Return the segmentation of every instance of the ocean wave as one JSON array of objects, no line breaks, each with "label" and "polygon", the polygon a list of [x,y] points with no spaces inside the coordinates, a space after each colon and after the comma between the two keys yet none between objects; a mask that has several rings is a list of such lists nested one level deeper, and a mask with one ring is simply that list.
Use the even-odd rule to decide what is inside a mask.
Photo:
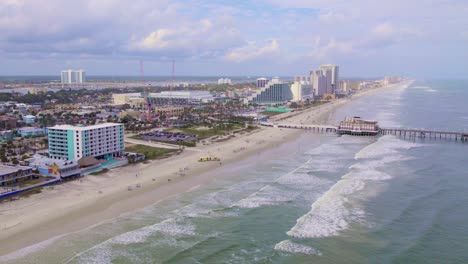
[{"label": "ocean wave", "polygon": [[111,239],[109,243],[115,244],[124,245],[139,243],[145,242],[149,237],[157,233],[173,237],[186,236],[193,236],[197,235],[195,232],[195,226],[191,223],[187,221],[184,223],[173,218],[169,218],[159,223],[136,230],[125,233]]},{"label": "ocean wave", "polygon": [[256,192],[243,199],[238,201],[233,205],[242,208],[257,208],[263,206],[269,206],[292,201],[298,198],[304,191],[312,192],[314,187],[315,188],[332,183],[331,181],[326,179],[316,177],[308,173],[312,168],[317,169],[315,164],[311,164],[309,160],[297,168],[290,172],[283,175],[270,184],[265,186]]},{"label": "ocean wave", "polygon": [[118,235],[93,246],[90,248],[75,255],[66,262],[64,263],[69,263],[75,260],[79,260],[79,263],[110,263],[117,256],[135,257],[129,255],[124,251],[118,250],[114,250],[112,246],[127,246],[133,244],[144,243],[151,237],[157,234],[163,235],[157,239],[164,244],[182,246],[181,242],[175,240],[175,239],[189,236],[193,237],[198,235],[195,231],[195,227],[192,223],[185,220],[181,220],[170,218],[153,225],[147,226]]},{"label": "ocean wave", "polygon": [[[359,161],[348,168],[351,170],[346,174],[321,197],[313,203],[309,212],[297,220],[296,225],[286,233],[290,236],[300,238],[306,238],[325,237],[338,235],[342,231],[348,229],[351,223],[367,224],[364,218],[366,213],[353,200],[358,192],[361,193],[361,198],[367,196],[375,190],[365,190],[368,181],[376,182],[389,180],[393,176],[380,170],[391,163],[412,159],[412,157],[404,154],[404,151],[422,145],[404,141],[392,136],[382,136],[379,140],[372,144],[365,147],[355,154],[355,159]],[[375,188],[379,189],[375,184],[371,184]]]},{"label": "ocean wave", "polygon": [[424,91],[433,93],[440,92],[438,90],[432,89],[428,89]]},{"label": "ocean wave", "polygon": [[413,86],[412,89],[418,89],[422,90],[426,92],[432,92],[430,93],[438,92],[439,92],[439,91],[432,88],[433,87],[425,86]]},{"label": "ocean wave", "polygon": [[275,245],[274,250],[289,253],[297,254],[301,254],[317,256],[321,256],[322,254],[321,252],[317,250],[312,247],[301,244],[295,243],[289,240],[285,240],[280,242]]},{"label": "ocean wave", "polygon": [[257,192],[235,203],[234,206],[242,208],[257,208],[263,206],[278,205],[276,204],[292,201],[297,197],[298,193],[294,191],[289,191],[285,190],[269,185],[267,185],[261,189]]},{"label": "ocean wave", "polygon": [[377,142],[368,146],[364,148],[355,155],[355,159],[363,159],[376,158],[384,156],[399,154],[401,150],[407,150],[418,147],[423,146],[422,144],[414,143],[402,140],[394,136],[390,135],[386,135],[379,138]]},{"label": "ocean wave", "polygon": [[391,163],[406,161],[411,160],[414,158],[412,157],[399,154],[399,152],[395,151],[393,155],[389,155],[375,159],[366,159],[368,160],[359,159],[360,162],[354,164],[349,167],[351,169],[355,169],[364,171],[367,170],[375,170],[379,168],[382,168]]},{"label": "ocean wave", "polygon": [[345,179],[351,179],[366,180],[381,181],[388,180],[394,177],[386,173],[377,170],[373,170],[369,169],[365,170],[353,171],[342,177]]},{"label": "ocean wave", "polygon": [[364,211],[349,206],[349,200],[347,196],[363,189],[365,185],[364,181],[346,179],[342,179],[336,183],[333,187],[328,190],[325,194],[312,204],[312,209],[306,214],[298,219],[295,226],[287,232],[287,235],[299,238],[309,238],[326,237],[336,235],[341,231],[347,229],[350,221],[356,220],[356,221],[364,215]]}]

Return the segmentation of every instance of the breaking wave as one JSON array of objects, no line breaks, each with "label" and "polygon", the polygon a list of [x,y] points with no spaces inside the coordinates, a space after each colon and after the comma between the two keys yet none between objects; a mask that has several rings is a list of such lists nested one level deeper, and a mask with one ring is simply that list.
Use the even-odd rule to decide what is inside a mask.
[{"label": "breaking wave", "polygon": [[321,252],[311,247],[301,244],[295,243],[289,240],[284,240],[275,245],[274,250],[283,252],[287,253],[300,254],[310,255],[317,256],[321,256],[322,254]]},{"label": "breaking wave", "polygon": [[287,235],[299,238],[316,238],[334,236],[349,228],[352,223],[366,224],[364,220],[366,213],[355,201],[356,195],[366,190],[366,186],[369,181],[377,182],[391,179],[394,176],[379,170],[391,163],[398,163],[412,158],[403,152],[422,145],[400,140],[392,136],[388,135],[382,137],[376,142],[360,150],[355,156],[356,163],[349,167],[350,171],[346,174],[321,197],[313,203],[309,212],[298,219],[295,226],[288,231]]}]

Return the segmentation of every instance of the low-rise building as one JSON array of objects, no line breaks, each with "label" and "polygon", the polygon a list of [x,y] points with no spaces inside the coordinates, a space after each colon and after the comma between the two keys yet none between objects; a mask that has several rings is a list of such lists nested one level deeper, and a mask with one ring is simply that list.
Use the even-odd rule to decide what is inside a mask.
[{"label": "low-rise building", "polygon": [[32,87],[28,89],[28,92],[33,95],[44,94],[48,92],[48,89],[44,87]]},{"label": "low-rise building", "polygon": [[5,116],[0,116],[0,130],[6,130],[15,129],[17,126],[17,120],[14,118],[10,117],[3,115]]},{"label": "low-rise building", "polygon": [[59,177],[63,180],[77,177],[81,176],[81,172],[77,161],[73,160],[65,160],[53,159],[37,154],[35,154],[29,161],[29,165],[36,170],[42,175],[46,176]]},{"label": "low-rise building", "polygon": [[45,128],[31,127],[22,127],[24,128],[20,128],[17,130],[19,135],[22,137],[30,137],[41,136],[46,134],[46,130]]},{"label": "low-rise building", "polygon": [[113,100],[114,105],[117,105],[130,104],[131,100],[139,99],[143,99],[143,97],[141,93],[125,93],[123,94],[112,94]]},{"label": "low-rise building", "polygon": [[158,115],[173,116],[179,116],[183,114],[184,112],[184,107],[158,107],[160,108],[156,108],[155,111]]},{"label": "low-rise building", "polygon": [[160,93],[151,93],[148,95],[148,99],[153,107],[157,106],[170,105],[188,105],[204,103],[213,102],[214,98],[209,91],[164,91]]},{"label": "low-rise building", "polygon": [[23,122],[27,124],[31,124],[35,123],[36,119],[36,117],[32,115],[26,115],[24,116],[23,117]]},{"label": "low-rise building", "polygon": [[0,186],[8,186],[17,184],[27,180],[30,180],[32,177],[32,168],[27,166],[16,166],[0,165]]}]

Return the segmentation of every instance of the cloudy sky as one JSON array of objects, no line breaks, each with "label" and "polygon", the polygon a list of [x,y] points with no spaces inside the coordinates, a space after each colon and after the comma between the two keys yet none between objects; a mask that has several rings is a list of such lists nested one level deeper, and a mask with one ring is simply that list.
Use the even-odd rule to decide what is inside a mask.
[{"label": "cloudy sky", "polygon": [[169,75],[171,71],[171,60],[176,60],[176,75],[270,75],[290,76],[303,74],[322,63],[334,63],[340,65],[341,74],[350,77],[367,77],[393,74],[420,77],[446,77],[468,78],[468,0],[398,0],[386,1],[362,0],[121,0],[0,0],[0,75],[53,75],[66,68],[83,68],[91,75],[140,75],[140,60],[144,61],[145,75]]}]

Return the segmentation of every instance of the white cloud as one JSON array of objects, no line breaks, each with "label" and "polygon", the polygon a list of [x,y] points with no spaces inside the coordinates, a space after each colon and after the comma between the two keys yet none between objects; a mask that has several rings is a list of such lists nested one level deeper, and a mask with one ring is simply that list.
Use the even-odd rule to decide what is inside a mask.
[{"label": "white cloud", "polygon": [[280,47],[279,43],[276,39],[272,39],[266,46],[258,47],[256,42],[248,42],[245,46],[233,49],[226,54],[225,58],[230,61],[239,62],[260,58],[265,58],[272,55],[278,54],[280,51]]},{"label": "white cloud", "polygon": [[337,24],[344,23],[347,19],[345,15],[340,13],[330,12],[325,12],[327,13],[322,13],[320,14],[318,19],[321,23],[328,24]]},{"label": "white cloud", "polygon": [[170,28],[159,28],[142,37],[132,41],[128,46],[128,51],[134,51],[158,54],[163,54],[177,56],[185,56],[189,57],[196,56],[214,56],[222,54],[228,50],[243,44],[243,38],[238,30],[227,22],[222,19],[215,20],[205,19],[196,22],[190,22],[186,24],[179,24],[178,27]]}]

